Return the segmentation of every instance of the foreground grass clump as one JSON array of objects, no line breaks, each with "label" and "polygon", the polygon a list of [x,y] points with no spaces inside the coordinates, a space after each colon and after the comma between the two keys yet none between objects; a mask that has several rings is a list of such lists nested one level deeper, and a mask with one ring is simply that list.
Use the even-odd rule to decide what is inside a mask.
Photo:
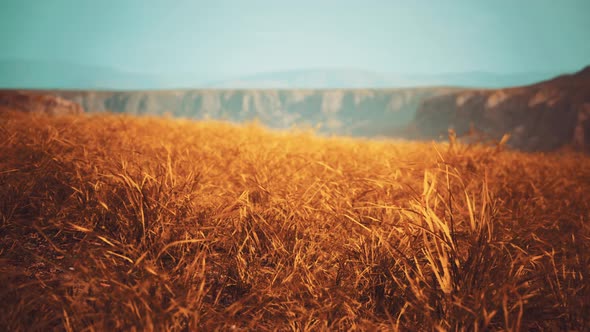
[{"label": "foreground grass clump", "polygon": [[276,330],[502,330],[590,330],[590,202],[590,158],[573,154],[522,154],[489,147],[399,142],[373,142],[339,138],[320,138],[304,132],[274,133],[253,125],[243,126],[109,115],[51,117],[42,115],[3,112],[0,116],[0,301],[0,330]]}]

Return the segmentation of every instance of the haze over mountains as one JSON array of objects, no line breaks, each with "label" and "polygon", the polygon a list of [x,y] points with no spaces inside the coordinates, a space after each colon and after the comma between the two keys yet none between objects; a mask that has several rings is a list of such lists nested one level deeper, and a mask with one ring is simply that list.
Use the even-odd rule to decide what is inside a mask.
[{"label": "haze over mountains", "polygon": [[172,74],[156,74],[147,69],[143,72],[131,72],[108,67],[60,62],[14,59],[0,60],[0,88],[83,90],[157,90],[180,89],[335,89],[366,89],[447,86],[493,88],[526,85],[550,78],[563,73],[554,71],[527,72],[506,74],[481,72],[421,74],[405,73],[400,74],[388,73],[380,73],[364,70],[344,68],[326,68],[306,69],[264,73],[233,78],[224,78],[217,76],[188,72]]},{"label": "haze over mountains", "polygon": [[529,72],[502,74],[483,72],[450,73],[430,74],[413,74],[409,73],[397,74],[382,74],[370,71],[347,69],[308,69],[258,74],[236,79],[212,83],[206,86],[214,88],[224,88],[253,89],[257,88],[270,89],[336,89],[340,88],[349,89],[380,88],[432,87],[437,86],[468,87],[493,88],[526,85],[556,76],[560,72]]},{"label": "haze over mountains", "polygon": [[126,72],[122,70],[94,65],[85,65],[62,62],[13,59],[0,60],[0,88],[39,89],[75,89],[79,90],[92,89],[152,89],[160,85],[165,85],[165,81],[155,75]]}]

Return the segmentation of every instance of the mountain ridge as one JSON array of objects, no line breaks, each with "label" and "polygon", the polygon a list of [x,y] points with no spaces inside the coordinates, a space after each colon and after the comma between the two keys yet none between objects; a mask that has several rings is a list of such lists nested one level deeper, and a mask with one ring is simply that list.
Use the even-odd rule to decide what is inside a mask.
[{"label": "mountain ridge", "polygon": [[72,63],[18,59],[0,59],[0,88],[9,89],[42,89],[124,91],[151,90],[220,89],[308,89],[399,88],[444,86],[467,87],[486,87],[493,88],[528,84],[555,76],[563,71],[530,72],[506,74],[479,72],[424,74],[398,73],[379,73],[368,70],[351,68],[323,68],[297,69],[248,75],[225,79],[214,79],[202,73],[167,73],[136,72],[96,65],[76,64]]}]

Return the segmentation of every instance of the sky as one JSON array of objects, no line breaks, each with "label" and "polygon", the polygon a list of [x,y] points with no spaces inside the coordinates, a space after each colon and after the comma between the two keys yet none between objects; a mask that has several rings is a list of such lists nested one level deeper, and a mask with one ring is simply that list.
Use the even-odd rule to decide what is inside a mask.
[{"label": "sky", "polygon": [[25,59],[96,65],[134,72],[162,74],[199,73],[211,79],[287,70],[317,68],[352,68],[384,73],[442,73],[479,71],[501,73],[543,71],[576,70],[590,64],[590,0],[504,0],[484,1],[462,0],[389,0],[385,1],[277,0],[272,1],[240,0],[191,1],[179,0],[117,0],[53,0],[41,1],[19,0],[1,0],[0,5],[0,59]]}]

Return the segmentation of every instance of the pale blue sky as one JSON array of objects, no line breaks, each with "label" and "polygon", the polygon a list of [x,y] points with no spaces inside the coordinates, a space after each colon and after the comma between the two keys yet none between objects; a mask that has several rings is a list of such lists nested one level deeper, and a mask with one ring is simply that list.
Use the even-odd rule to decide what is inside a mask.
[{"label": "pale blue sky", "polygon": [[379,72],[426,73],[485,71],[498,73],[579,69],[590,63],[590,0],[501,0],[485,1],[463,0],[315,1],[276,1],[236,0],[194,1],[172,0],[161,1],[63,0],[1,0],[0,5],[0,59],[15,58],[34,59],[100,65],[137,72],[160,73],[202,73],[211,78],[238,76],[264,72],[309,68],[354,68]]}]

